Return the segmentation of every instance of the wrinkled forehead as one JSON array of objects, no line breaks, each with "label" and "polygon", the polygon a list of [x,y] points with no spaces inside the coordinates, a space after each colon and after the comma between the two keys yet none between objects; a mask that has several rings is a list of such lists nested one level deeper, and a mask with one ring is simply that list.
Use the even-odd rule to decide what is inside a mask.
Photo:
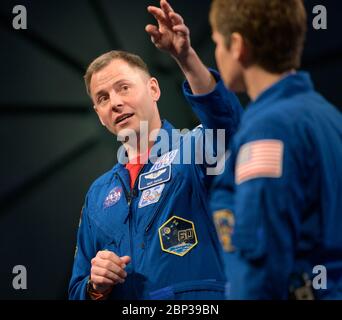
[{"label": "wrinkled forehead", "polygon": [[146,82],[150,78],[145,71],[139,68],[140,67],[133,66],[121,59],[115,59],[108,64],[108,65],[93,73],[90,83],[90,88],[92,93],[95,93],[99,88],[107,85],[111,85],[119,81],[125,80],[135,82]]}]

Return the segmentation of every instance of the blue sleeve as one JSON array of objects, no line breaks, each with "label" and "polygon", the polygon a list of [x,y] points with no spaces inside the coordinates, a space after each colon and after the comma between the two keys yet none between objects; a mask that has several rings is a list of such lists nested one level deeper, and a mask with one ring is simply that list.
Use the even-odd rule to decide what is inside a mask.
[{"label": "blue sleeve", "polygon": [[226,88],[218,72],[212,69],[209,69],[216,81],[216,85],[213,91],[206,94],[194,95],[191,90],[189,83],[186,80],[183,85],[183,92],[185,97],[202,124],[203,128],[216,129],[226,129],[226,133],[229,139],[237,130],[243,110],[237,96]]},{"label": "blue sleeve", "polygon": [[[228,162],[224,176],[216,185],[214,200],[219,202],[218,196],[224,197],[225,191],[228,199],[220,202],[222,207],[228,207],[233,210],[235,220],[232,238],[233,252],[227,254],[225,261],[227,265],[227,273],[230,283],[230,299],[284,299],[288,298],[289,278],[293,269],[295,246],[299,234],[300,224],[300,212],[305,203],[300,180],[300,165],[298,161],[298,152],[302,152],[295,143],[301,138],[290,139],[292,132],[278,124],[270,127],[251,126],[249,130],[243,132],[235,142],[232,158]],[[277,177],[268,177],[261,172],[254,177],[246,171],[248,178],[244,180],[237,180],[237,173],[239,165],[238,155],[241,147],[251,142],[262,142],[269,140],[277,141],[283,145],[283,151],[281,159],[281,175]],[[211,205],[218,210],[220,205]]]},{"label": "blue sleeve", "polygon": [[[201,126],[193,131],[195,147],[194,162],[199,163],[198,159],[204,159],[201,169],[206,171],[203,175],[206,184],[210,186],[213,176],[221,173],[220,166],[216,161],[224,161],[224,157],[232,136],[234,135],[238,128],[243,110],[238,99],[235,94],[226,88],[218,72],[209,68],[216,81],[216,85],[213,91],[206,94],[198,95],[193,95],[189,83],[185,81],[183,86],[183,90],[185,97],[191,106],[194,112],[198,117],[201,122]],[[210,133],[207,129],[213,129]],[[217,131],[219,128],[221,132]]]},{"label": "blue sleeve", "polygon": [[69,286],[69,300],[84,300],[89,299],[86,290],[87,282],[89,278],[90,274],[91,264],[91,259],[95,257],[96,253],[94,249],[93,243],[93,239],[91,227],[89,219],[88,204],[88,198],[87,196],[85,204],[82,210],[77,238],[77,245],[75,255],[73,268],[72,275]]},{"label": "blue sleeve", "polygon": [[215,178],[212,184],[210,192],[210,208],[211,212],[214,212],[222,210],[227,210],[234,211],[233,205],[234,205],[233,197],[234,187],[234,170],[229,169],[233,162],[232,159],[232,155],[230,151],[229,151],[226,159],[224,165],[224,172],[216,177]]}]

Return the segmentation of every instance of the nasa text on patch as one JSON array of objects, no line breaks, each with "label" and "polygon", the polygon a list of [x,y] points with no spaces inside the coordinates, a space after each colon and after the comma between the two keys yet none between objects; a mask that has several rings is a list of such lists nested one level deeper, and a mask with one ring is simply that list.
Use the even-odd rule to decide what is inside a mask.
[{"label": "nasa text on patch", "polygon": [[115,188],[111,190],[104,201],[103,206],[105,208],[107,208],[115,204],[119,201],[121,197],[122,191],[121,187],[115,187]]}]

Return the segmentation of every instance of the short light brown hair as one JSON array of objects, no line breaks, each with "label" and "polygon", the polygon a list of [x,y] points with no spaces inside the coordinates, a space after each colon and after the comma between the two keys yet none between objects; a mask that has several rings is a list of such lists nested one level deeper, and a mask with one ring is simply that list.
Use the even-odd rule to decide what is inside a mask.
[{"label": "short light brown hair", "polygon": [[288,70],[299,68],[304,44],[306,29],[306,12],[302,0],[213,0],[210,12],[210,21],[212,28],[224,36],[226,41],[227,48],[230,48],[230,42],[231,34],[235,32],[241,34],[251,52],[252,61],[268,71],[274,73],[281,73]]},{"label": "short light brown hair", "polygon": [[146,64],[138,55],[127,52],[125,51],[113,50],[103,54],[92,61],[88,67],[84,76],[85,83],[87,92],[90,97],[91,95],[90,89],[90,85],[91,79],[93,74],[110,64],[113,60],[120,59],[128,63],[130,66],[138,68],[146,73],[150,77],[150,73]]}]

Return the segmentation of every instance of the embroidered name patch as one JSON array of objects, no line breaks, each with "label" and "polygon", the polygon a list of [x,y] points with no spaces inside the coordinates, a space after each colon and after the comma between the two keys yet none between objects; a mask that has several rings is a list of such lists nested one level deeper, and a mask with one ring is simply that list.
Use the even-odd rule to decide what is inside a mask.
[{"label": "embroidered name patch", "polygon": [[144,207],[157,202],[159,201],[160,197],[165,186],[165,184],[161,184],[154,187],[144,190],[141,196],[138,206],[140,208]]},{"label": "embroidered name patch", "polygon": [[107,208],[117,203],[120,199],[122,194],[122,190],[121,187],[116,187],[110,191],[105,200],[102,207]]},{"label": "embroidered name patch", "polygon": [[278,178],[282,176],[283,150],[283,142],[279,140],[257,140],[243,145],[240,149],[238,154],[235,172],[235,181],[237,185],[251,179],[265,177]]},{"label": "embroidered name patch", "polygon": [[164,168],[152,171],[150,171],[139,176],[139,190],[143,190],[150,187],[169,181],[171,177],[171,165],[168,166]]},{"label": "embroidered name patch", "polygon": [[181,218],[177,216],[173,216],[164,223],[159,229],[159,236],[162,250],[171,254],[174,254],[179,256],[183,256],[198,244],[194,223],[191,221]]},{"label": "embroidered name patch", "polygon": [[157,159],[150,170],[151,171],[163,168],[171,164],[178,152],[178,149],[176,149],[166,153]]}]

